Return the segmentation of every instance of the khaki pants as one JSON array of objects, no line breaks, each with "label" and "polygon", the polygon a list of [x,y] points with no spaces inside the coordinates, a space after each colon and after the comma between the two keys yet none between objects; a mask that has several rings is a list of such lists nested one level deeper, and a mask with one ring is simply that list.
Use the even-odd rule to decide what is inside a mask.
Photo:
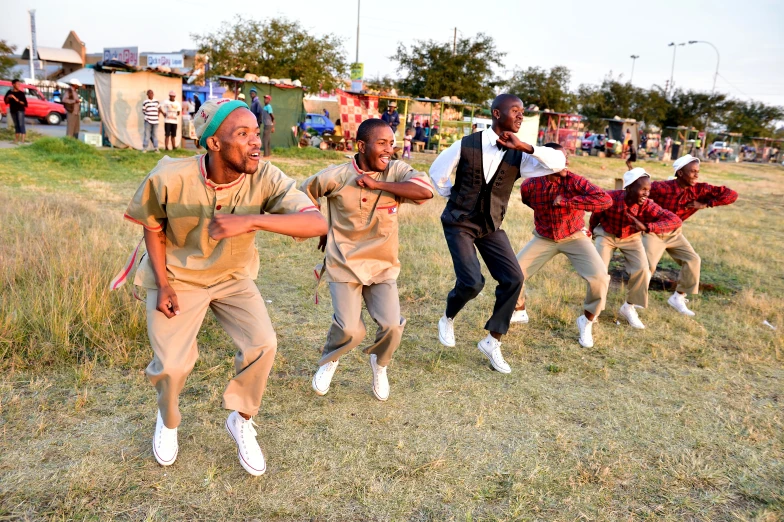
[{"label": "khaki pants", "polygon": [[377,354],[377,363],[381,366],[387,366],[390,362],[393,354],[400,344],[406,321],[401,317],[398,292],[395,280],[365,286],[359,283],[329,282],[334,312],[333,319],[322,354],[319,365],[336,360],[360,344],[366,335],[366,328],[361,316],[361,302],[363,297],[369,314],[378,326],[374,343],[365,349],[364,354]]},{"label": "khaki pants", "polygon": [[156,309],[157,290],[147,290],[147,314],[148,332],[154,355],[153,359],[146,369],[146,375],[158,392],[158,404],[164,424],[171,429],[178,426],[181,420],[178,404],[178,397],[198,357],[196,338],[208,308],[212,310],[217,320],[232,339],[237,350],[235,358],[235,377],[230,380],[224,392],[222,404],[224,408],[252,415],[257,415],[277,348],[276,337],[262,298],[253,280],[229,280],[206,289],[178,290],[177,296],[181,314],[169,319]]},{"label": "khaki pants", "polygon": [[67,121],[67,127],[66,136],[70,136],[78,139],[80,128],[80,115],[77,111],[77,113],[68,112],[66,117]]},{"label": "khaki pants", "polygon": [[517,302],[517,309],[525,307],[525,283],[534,275],[549,261],[558,254],[565,254],[577,273],[587,282],[587,288],[586,297],[584,303],[584,310],[598,316],[604,308],[610,279],[606,266],[597,252],[592,242],[584,232],[580,231],[558,242],[543,237],[534,232],[534,236],[516,256],[524,275],[524,285]]},{"label": "khaki pants", "polygon": [[606,232],[600,224],[594,229],[595,247],[605,266],[609,267],[609,263],[616,248],[620,250],[625,260],[624,268],[629,277],[626,302],[648,308],[648,288],[651,276],[645,251],[640,233],[620,239],[614,235]]},{"label": "khaki pants", "polygon": [[658,264],[665,251],[681,266],[676,291],[687,294],[698,294],[699,286],[701,260],[687,239],[681,234],[683,229],[679,228],[671,233],[659,235],[655,234],[645,234],[643,238],[643,244],[645,248],[651,274],[655,273]]}]

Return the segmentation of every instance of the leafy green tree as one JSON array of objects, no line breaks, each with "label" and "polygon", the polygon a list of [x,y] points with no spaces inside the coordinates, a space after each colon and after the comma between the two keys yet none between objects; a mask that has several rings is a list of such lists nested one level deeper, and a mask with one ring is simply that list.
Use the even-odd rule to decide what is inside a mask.
[{"label": "leafy green tree", "polygon": [[389,58],[398,62],[397,72],[402,74],[399,84],[402,90],[416,97],[439,98],[446,96],[456,96],[463,100],[474,103],[483,103],[494,97],[496,87],[503,83],[494,73],[493,66],[502,67],[502,58],[507,54],[497,50],[493,38],[480,32],[475,38],[461,38],[457,40],[454,53],[452,42],[416,41],[410,48],[399,42],[396,55]]},{"label": "leafy green tree", "polygon": [[209,56],[211,76],[222,75],[243,76],[248,73],[267,76],[271,78],[285,78],[298,79],[306,86],[312,89],[330,90],[340,86],[340,79],[347,75],[348,67],[340,38],[332,34],[321,36],[312,35],[297,22],[280,17],[262,21],[242,18],[238,15],[233,22],[224,22],[217,32],[190,35],[199,44],[199,52]]},{"label": "leafy green tree", "polygon": [[8,44],[6,40],[0,40],[0,78],[8,78],[12,67],[16,65],[16,60],[11,56],[17,47],[9,44]]},{"label": "leafy green tree", "polygon": [[777,106],[772,106],[756,101],[741,101],[735,100],[729,103],[729,109],[721,122],[725,125],[728,132],[740,132],[746,137],[782,137],[784,129],[776,129],[776,124],[784,119],[784,108]]},{"label": "leafy green tree", "polygon": [[700,129],[704,128],[706,115],[713,122],[722,121],[732,106],[726,94],[720,93],[707,93],[677,89],[671,94],[667,111],[663,126],[681,126],[694,127]]},{"label": "leafy green tree", "polygon": [[506,91],[516,95],[523,100],[526,106],[533,104],[537,106],[542,110],[547,109],[561,113],[566,113],[574,111],[576,106],[574,94],[570,92],[570,86],[571,72],[566,66],[554,66],[548,71],[539,67],[529,67],[524,70],[515,70],[506,85]]}]

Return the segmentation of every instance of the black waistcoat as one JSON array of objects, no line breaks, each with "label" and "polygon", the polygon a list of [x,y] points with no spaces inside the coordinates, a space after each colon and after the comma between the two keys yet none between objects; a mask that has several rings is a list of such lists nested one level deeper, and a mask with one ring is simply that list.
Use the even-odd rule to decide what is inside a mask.
[{"label": "black waistcoat", "polygon": [[441,217],[443,223],[452,223],[468,221],[478,225],[486,232],[492,232],[499,229],[503,221],[514,184],[520,176],[520,167],[522,152],[514,150],[507,150],[498,168],[489,182],[485,181],[483,166],[482,141],[482,132],[477,132],[463,138],[461,142],[461,154],[456,170],[456,178],[447,205]]}]

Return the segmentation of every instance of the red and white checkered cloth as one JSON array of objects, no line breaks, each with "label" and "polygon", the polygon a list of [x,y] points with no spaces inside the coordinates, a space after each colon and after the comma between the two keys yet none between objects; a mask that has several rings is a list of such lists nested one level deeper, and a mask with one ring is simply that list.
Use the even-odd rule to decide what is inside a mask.
[{"label": "red and white checkered cloth", "polygon": [[361,122],[367,119],[380,117],[378,109],[379,100],[377,96],[371,96],[351,94],[344,91],[338,90],[336,94],[338,99],[340,111],[341,125],[344,137],[352,140],[356,139],[356,133]]}]

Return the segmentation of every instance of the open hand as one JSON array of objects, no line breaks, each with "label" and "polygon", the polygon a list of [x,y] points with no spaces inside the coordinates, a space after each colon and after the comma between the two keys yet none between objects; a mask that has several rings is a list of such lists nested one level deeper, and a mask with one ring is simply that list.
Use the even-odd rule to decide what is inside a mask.
[{"label": "open hand", "polygon": [[696,200],[693,200],[686,204],[686,208],[689,208],[698,210],[707,208],[708,206],[707,204]]}]

